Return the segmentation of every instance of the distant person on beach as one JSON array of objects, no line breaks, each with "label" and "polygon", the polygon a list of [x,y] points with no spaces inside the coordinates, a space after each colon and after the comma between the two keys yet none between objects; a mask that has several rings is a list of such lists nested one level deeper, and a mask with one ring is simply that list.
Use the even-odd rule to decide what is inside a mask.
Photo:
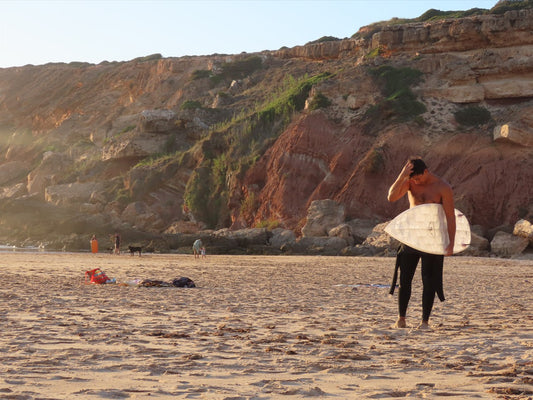
[{"label": "distant person on beach", "polygon": [[98,242],[95,235],[93,235],[90,241],[91,247],[91,252],[94,254],[98,253]]},{"label": "distant person on beach", "polygon": [[200,258],[201,252],[202,247],[203,249],[203,244],[201,240],[202,239],[196,239],[192,246],[193,250],[194,258]]},{"label": "distant person on beach", "polygon": [[[420,329],[429,329],[429,319],[434,303],[435,294],[439,296],[440,301],[444,301],[443,284],[443,268],[444,256],[425,253],[414,249],[402,243],[398,251],[393,281],[390,292],[393,295],[399,268],[400,274],[399,297],[398,297],[399,317],[395,326],[399,328],[406,328],[406,313],[411,294],[411,285],[419,260],[422,259],[422,272],[423,290],[422,305],[423,311]],[[423,160],[419,158],[411,158],[406,163],[396,180],[389,189],[388,200],[394,202],[400,199],[407,193],[410,208],[423,204],[433,203],[442,204],[446,218],[448,230],[449,244],[446,249],[446,255],[451,255],[453,251],[456,226],[454,208],[453,192],[449,184],[429,171]]]},{"label": "distant person on beach", "polygon": [[120,254],[120,250],[121,238],[119,233],[115,233],[114,238],[114,254],[118,255]]}]

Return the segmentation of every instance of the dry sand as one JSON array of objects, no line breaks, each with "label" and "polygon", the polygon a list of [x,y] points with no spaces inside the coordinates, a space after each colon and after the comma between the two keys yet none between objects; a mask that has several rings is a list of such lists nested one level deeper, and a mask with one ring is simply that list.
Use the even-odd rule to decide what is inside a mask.
[{"label": "dry sand", "polygon": [[[436,301],[431,322],[433,330],[394,329],[397,295],[390,297],[387,288],[364,286],[368,284],[389,284],[395,260],[390,258],[225,256],[209,256],[202,261],[186,255],[148,255],[141,257],[81,254],[1,253],[0,323],[0,399],[143,399],[147,398],[234,399],[322,398],[353,399],[421,398],[492,399],[531,399],[533,395],[533,261],[454,257],[445,261],[445,303]],[[170,280],[183,275],[192,278],[199,287],[194,289],[127,287],[116,285],[83,285],[84,271],[97,267],[121,282],[139,278]],[[409,326],[417,326],[421,312],[421,283],[417,272],[408,317]]]}]

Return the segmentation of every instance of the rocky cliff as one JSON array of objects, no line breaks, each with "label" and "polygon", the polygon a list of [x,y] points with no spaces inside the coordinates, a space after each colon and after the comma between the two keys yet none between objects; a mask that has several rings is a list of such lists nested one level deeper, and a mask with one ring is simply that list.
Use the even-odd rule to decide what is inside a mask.
[{"label": "rocky cliff", "polygon": [[422,155],[432,171],[444,177],[453,186],[457,206],[488,235],[493,228],[533,217],[533,14],[532,8],[461,18],[364,28],[353,38],[253,54],[200,56],[164,59],[156,55],[121,63],[81,64],[53,64],[0,69],[0,238],[5,242],[34,244],[44,242],[54,247],[84,248],[90,234],[105,236],[121,230],[130,241],[144,242],[181,232],[192,232],[205,228],[279,226],[300,233],[311,201],[330,198],[344,205],[346,219],[363,218],[383,222],[407,207],[406,202],[387,203],[386,192],[409,155]]}]

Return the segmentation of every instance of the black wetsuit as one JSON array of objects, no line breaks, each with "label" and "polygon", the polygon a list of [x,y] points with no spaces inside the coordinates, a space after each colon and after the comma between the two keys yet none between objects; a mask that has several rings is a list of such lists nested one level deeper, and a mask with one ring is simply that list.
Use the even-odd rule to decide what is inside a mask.
[{"label": "black wetsuit", "polygon": [[423,292],[422,304],[423,312],[423,321],[428,321],[434,302],[435,293],[438,295],[440,302],[445,300],[443,289],[443,266],[444,256],[425,253],[414,249],[406,245],[402,244],[398,251],[395,270],[392,285],[389,293],[393,295],[396,284],[399,269],[400,271],[399,299],[398,304],[400,317],[405,317],[411,294],[411,285],[419,260],[422,259],[422,270]]}]

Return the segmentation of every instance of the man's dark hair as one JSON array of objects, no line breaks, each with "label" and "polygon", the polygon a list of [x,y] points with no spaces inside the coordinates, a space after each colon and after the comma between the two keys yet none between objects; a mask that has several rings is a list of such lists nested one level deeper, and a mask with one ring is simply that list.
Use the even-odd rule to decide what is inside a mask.
[{"label": "man's dark hair", "polygon": [[410,161],[413,165],[413,169],[410,175],[410,179],[414,176],[423,174],[427,167],[424,161],[420,158],[414,158],[410,159]]}]

